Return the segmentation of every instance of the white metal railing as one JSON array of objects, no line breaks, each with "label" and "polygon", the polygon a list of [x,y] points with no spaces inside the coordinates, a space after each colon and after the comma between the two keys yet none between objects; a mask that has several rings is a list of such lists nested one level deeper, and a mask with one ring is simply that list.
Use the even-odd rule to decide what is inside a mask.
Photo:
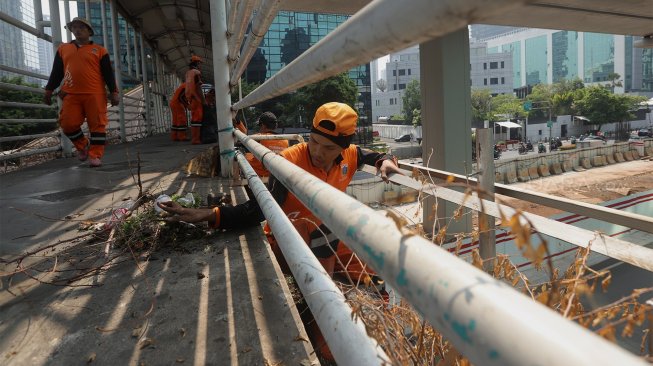
[{"label": "white metal railing", "polygon": [[418,0],[411,1],[409,7],[405,2],[393,0],[377,0],[370,3],[276,74],[240,101],[234,104],[234,109],[241,109],[348,70],[361,64],[462,28],[474,21],[475,14],[481,12],[485,15],[501,14],[511,7],[521,5],[526,0],[494,0],[490,8],[486,1],[476,0],[458,1],[454,2],[446,1]]},{"label": "white metal railing", "polygon": [[238,152],[236,158],[244,175],[248,179],[249,185],[270,226],[301,291],[315,318],[337,362],[343,365],[379,365],[389,360],[376,341],[368,336],[364,325],[360,319],[352,319],[352,309],[346,302],[345,297],[335,284],[306,244],[259,177],[242,153]]},{"label": "white metal railing", "polygon": [[234,131],[236,136],[264,165],[279,181],[385,280],[423,316],[454,344],[457,349],[475,364],[492,365],[519,365],[530,364],[535,360],[542,365],[580,364],[586,365],[645,364],[642,360],[575,323],[565,319],[555,312],[536,302],[420,236],[401,231],[393,220],[357,201],[255,142],[239,131]]}]

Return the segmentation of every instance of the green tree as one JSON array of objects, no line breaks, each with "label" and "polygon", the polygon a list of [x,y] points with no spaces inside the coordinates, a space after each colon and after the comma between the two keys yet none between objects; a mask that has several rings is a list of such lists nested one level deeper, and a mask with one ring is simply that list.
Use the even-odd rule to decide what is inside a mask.
[{"label": "green tree", "polygon": [[575,100],[574,107],[577,112],[589,119],[588,124],[596,125],[600,131],[602,125],[615,122],[623,122],[634,117],[631,111],[636,109],[639,103],[646,99],[640,96],[620,95],[615,95],[603,86],[593,86],[584,89],[582,93],[579,93],[580,99]]},{"label": "green tree", "polygon": [[405,117],[405,121],[409,123],[413,123],[413,113],[416,109],[421,111],[421,95],[420,84],[418,80],[413,80],[408,83],[405,90],[402,102],[403,102],[403,109],[402,111]]},{"label": "green tree", "polygon": [[303,109],[303,116],[311,121],[318,107],[328,102],[339,102],[347,104],[355,109],[355,105],[357,101],[358,90],[355,82],[349,77],[347,73],[343,73],[309,85],[302,88],[292,95],[290,101],[285,108],[285,113],[289,116]]},{"label": "green tree", "polygon": [[493,122],[495,117],[491,113],[492,104],[492,100],[491,91],[488,89],[475,89],[471,91],[472,120],[477,123],[481,123],[486,120]]},{"label": "green tree", "polygon": [[413,112],[413,116],[412,123],[414,127],[420,126],[422,125],[421,114],[421,109],[414,109]]},{"label": "green tree", "polygon": [[527,112],[524,111],[523,106],[523,102],[518,98],[514,95],[510,94],[501,94],[492,98],[491,106],[492,104],[492,113],[495,115],[506,115],[512,118],[522,118],[527,116]]}]

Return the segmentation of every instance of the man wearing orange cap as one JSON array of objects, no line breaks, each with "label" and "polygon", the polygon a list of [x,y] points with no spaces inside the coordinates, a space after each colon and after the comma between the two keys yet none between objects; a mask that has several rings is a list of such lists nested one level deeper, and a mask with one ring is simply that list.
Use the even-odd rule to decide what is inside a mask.
[{"label": "man wearing orange cap", "polygon": [[[119,97],[113,71],[108,53],[104,47],[94,44],[90,39],[94,33],[92,26],[85,18],[76,17],[66,26],[76,38],[72,42],[60,45],[55,56],[52,71],[45,89],[44,104],[51,105],[53,91],[60,86],[59,97],[63,102],[59,117],[59,123],[62,130],[74,145],[78,152],[78,160],[83,161],[89,160],[90,167],[100,167],[106,143],[106,127],[108,123],[107,112],[107,96],[104,84],[108,87],[112,107],[119,104]],[[86,118],[90,132],[90,139],[85,136],[80,128]]]},{"label": "man wearing orange cap", "polygon": [[189,104],[185,94],[186,90],[186,83],[183,81],[175,91],[169,104],[171,111],[172,118],[171,137],[173,141],[187,141],[187,122],[188,124],[186,110],[189,106]]},{"label": "man wearing orange cap", "polygon": [[193,55],[190,60],[189,69],[186,73],[185,78],[185,84],[186,86],[185,95],[190,107],[191,113],[191,144],[201,144],[201,130],[203,115],[203,106],[205,103],[204,95],[201,89],[202,82],[199,68],[202,61],[200,57]]},{"label": "man wearing orange cap", "polygon": [[[315,114],[309,142],[295,145],[281,152],[286,159],[343,192],[351,181],[357,169],[364,164],[374,165],[380,170],[381,178],[387,181],[387,174],[400,171],[393,156],[362,149],[350,143],[355,133],[358,116],[354,110],[346,104],[332,102],[320,106]],[[364,279],[364,267],[356,258],[352,258],[352,252],[344,245],[291,193],[271,175],[269,183],[270,191],[285,213],[290,217],[298,231],[302,235],[313,252],[331,275],[336,268],[336,251],[342,263],[350,263],[340,270],[347,272],[355,281],[360,278]],[[208,220],[210,227],[223,229],[240,228],[258,224],[265,219],[256,200],[252,199],[244,203],[232,207],[226,206],[210,209],[188,209],[171,202],[160,205],[165,211],[175,214],[169,221],[199,222]],[[267,224],[265,230],[279,261],[283,264],[283,259]]]}]

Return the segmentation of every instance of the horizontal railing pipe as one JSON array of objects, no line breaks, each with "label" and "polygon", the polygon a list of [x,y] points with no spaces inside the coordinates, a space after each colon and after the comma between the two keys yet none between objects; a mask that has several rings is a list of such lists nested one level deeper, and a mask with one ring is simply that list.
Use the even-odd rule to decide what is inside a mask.
[{"label": "horizontal railing pipe", "polygon": [[589,365],[646,365],[644,361],[537,302],[418,235],[400,230],[392,219],[370,208],[317,178],[245,136],[239,131],[233,131],[237,137],[264,165],[267,169],[338,237],[342,240],[452,343],[456,349],[476,365],[526,365],[534,362],[541,366],[570,364]]},{"label": "horizontal railing pipe", "polygon": [[13,153],[9,153],[5,154],[5,152],[0,152],[0,161],[10,160],[13,159],[39,154],[53,152],[61,151],[62,147],[60,145],[51,147],[39,149],[31,149],[23,151]]},{"label": "horizontal railing pipe", "polygon": [[243,47],[241,54],[233,68],[230,79],[230,85],[235,86],[255,53],[260,43],[275,17],[278,11],[280,0],[262,0],[262,3],[253,20],[251,29]]},{"label": "horizontal railing pipe", "polygon": [[49,76],[44,75],[28,71],[23,70],[0,64],[0,70],[9,72],[21,75],[28,76],[45,80],[49,80]]},{"label": "horizontal railing pipe", "polygon": [[45,40],[52,43],[52,37],[39,30],[24,23],[22,21],[12,17],[4,12],[0,12],[0,20],[12,25],[24,31],[37,37]]},{"label": "horizontal railing pipe", "polygon": [[41,109],[55,109],[56,107],[57,106],[51,105],[50,105],[30,103],[12,102],[0,101],[0,107],[15,108]]},{"label": "horizontal railing pipe", "polygon": [[45,90],[44,89],[32,87],[24,85],[19,85],[1,82],[0,83],[0,89],[9,90],[22,91],[41,94],[45,94]]},{"label": "horizontal railing pipe", "polygon": [[49,137],[59,137],[61,132],[57,131],[55,132],[46,133],[42,134],[26,135],[14,136],[0,137],[0,142],[7,142],[18,141],[35,139]]},{"label": "horizontal railing pipe", "polygon": [[237,152],[236,157],[242,172],[248,180],[249,185],[266,218],[302,293],[310,308],[328,345],[338,364],[361,365],[379,365],[388,360],[376,341],[372,339],[367,335],[364,324],[358,318],[352,319],[352,308],[346,303],[346,299],[322,266],[268,190],[242,153]]},{"label": "horizontal railing pipe", "polygon": [[248,137],[256,141],[267,140],[280,140],[278,139],[287,140],[293,140],[297,141],[301,143],[304,142],[304,138],[301,135],[297,134],[281,134],[269,135],[255,134],[253,135],[249,135]]},{"label": "horizontal railing pipe", "polygon": [[[647,232],[653,233],[653,217],[651,217],[603,206],[571,200],[567,198],[510,186],[505,184],[494,183],[495,193],[514,198],[543,205],[549,207],[599,220],[604,221]],[[418,165],[406,163],[401,163],[400,165],[419,170],[432,177],[445,180],[450,176],[458,183],[468,183],[473,186],[477,185],[477,179],[458,174],[443,171]]]},{"label": "horizontal railing pipe", "polygon": [[0,119],[0,124],[11,123],[56,123],[58,119]]},{"label": "horizontal railing pipe", "polygon": [[527,0],[494,0],[490,8],[485,0],[440,1],[426,0],[414,0],[409,2],[393,0],[377,0],[371,2],[349,19],[241,100],[233,105],[233,109],[238,110],[289,92],[383,56],[449,33],[467,26],[477,20],[480,14],[486,16],[505,13],[509,8],[523,4]]},{"label": "horizontal railing pipe", "polygon": [[[653,249],[649,248],[578,227],[527,212],[521,212],[522,218],[520,218],[523,225],[530,223],[534,229],[540,233],[583,248],[589,247],[592,251],[653,272]],[[462,205],[473,210],[480,211],[497,218],[512,217],[517,214],[517,210],[505,205],[501,205],[487,200],[480,200],[475,191],[468,196],[464,193],[431,184],[424,184],[406,176],[396,175],[389,179],[395,183],[421,191],[426,194],[433,195],[447,201]],[[374,174],[374,170],[366,167],[364,171]]]},{"label": "horizontal railing pipe", "polygon": [[237,10],[236,21],[236,25],[233,30],[229,29],[230,35],[228,41],[229,44],[228,49],[228,57],[233,60],[237,58],[240,47],[251,18],[253,10],[257,5],[259,0],[241,0],[240,4]]}]

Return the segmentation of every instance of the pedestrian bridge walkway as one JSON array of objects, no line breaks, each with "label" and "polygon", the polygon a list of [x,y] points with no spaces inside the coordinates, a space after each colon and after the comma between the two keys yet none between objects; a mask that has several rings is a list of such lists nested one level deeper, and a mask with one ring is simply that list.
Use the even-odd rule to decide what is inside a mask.
[{"label": "pedestrian bridge walkway", "polygon": [[[191,176],[182,171],[183,165],[210,146],[169,142],[169,135],[160,135],[135,142],[108,146],[102,167],[93,169],[73,158],[61,159],[2,175],[0,198],[3,209],[0,215],[0,259],[9,260],[40,247],[52,245],[52,250],[27,258],[20,269],[0,263],[3,280],[0,293],[0,353],[5,365],[45,364],[60,365],[84,364],[90,360],[99,365],[204,364],[222,365],[313,364],[315,358],[283,277],[258,227],[240,232],[218,233],[182,243],[176,247],[165,247],[134,257],[123,248],[113,247],[108,257],[120,256],[104,269],[106,239],[89,240],[89,231],[78,231],[85,221],[104,222],[115,207],[123,206],[126,199],[136,199],[139,193],[137,178],[139,167],[143,191],[155,196],[161,193],[195,192],[204,197],[210,192],[225,191],[237,202],[244,199],[242,186],[231,186],[229,180]],[[80,275],[85,278],[69,283],[65,280]],[[10,278],[5,273],[26,270]],[[87,273],[94,266],[99,270]]]}]

